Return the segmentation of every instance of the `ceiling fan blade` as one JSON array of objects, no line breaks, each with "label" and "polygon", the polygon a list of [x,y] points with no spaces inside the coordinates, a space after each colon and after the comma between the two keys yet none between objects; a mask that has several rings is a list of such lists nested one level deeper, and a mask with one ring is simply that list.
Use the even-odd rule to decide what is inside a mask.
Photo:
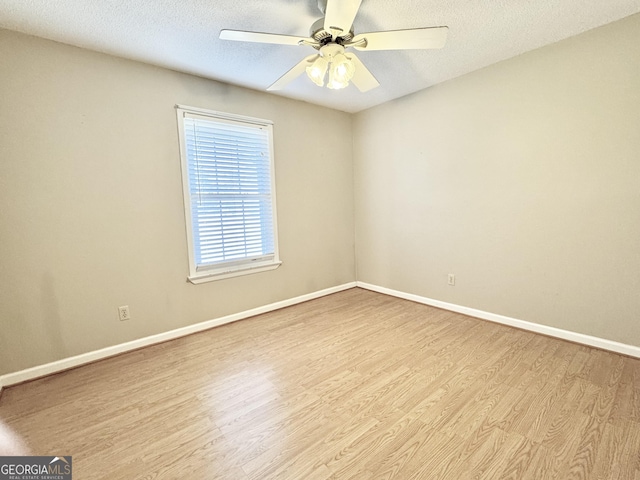
[{"label": "ceiling fan blade", "polygon": [[353,62],[355,69],[354,74],[351,80],[356,87],[363,93],[379,86],[379,82],[355,54],[349,52],[344,55]]},{"label": "ceiling fan blade", "polygon": [[305,72],[307,66],[311,64],[319,55],[315,54],[307,57],[297,64],[282,76],[275,82],[266,89],[269,91],[280,90],[300,75]]},{"label": "ceiling fan blade", "polygon": [[298,45],[303,41],[316,42],[312,39],[307,37],[301,37],[275,34],[232,30],[225,30],[220,31],[219,39],[226,40],[250,42],[289,45]]},{"label": "ceiling fan blade", "polygon": [[448,27],[444,26],[413,29],[365,33],[356,35],[350,43],[354,44],[362,40],[367,40],[363,45],[352,45],[355,49],[363,51],[386,50],[419,49],[435,49],[442,48],[446,41],[448,31]]},{"label": "ceiling fan blade", "polygon": [[362,0],[327,0],[327,4],[324,21],[324,30],[331,31],[338,31],[338,34],[333,36],[340,36],[340,32],[346,34],[350,32],[352,26]]}]

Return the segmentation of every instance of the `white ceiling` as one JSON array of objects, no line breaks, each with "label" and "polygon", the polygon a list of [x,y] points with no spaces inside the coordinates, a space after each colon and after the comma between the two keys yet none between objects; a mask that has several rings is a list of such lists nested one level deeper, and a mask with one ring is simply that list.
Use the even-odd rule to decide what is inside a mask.
[{"label": "white ceiling", "polygon": [[[322,16],[314,0],[0,0],[0,27],[18,31],[89,49],[108,53],[263,91],[297,62],[315,51],[310,47],[253,44],[218,40],[219,31],[224,28],[307,36],[312,23]],[[405,95],[497,62],[640,12],[640,0],[364,0],[354,23],[354,33],[446,25],[450,26],[447,43],[442,50],[357,52],[360,57],[382,86],[361,94],[353,85],[339,92],[318,87],[303,75],[277,94],[349,112],[356,112]]]}]

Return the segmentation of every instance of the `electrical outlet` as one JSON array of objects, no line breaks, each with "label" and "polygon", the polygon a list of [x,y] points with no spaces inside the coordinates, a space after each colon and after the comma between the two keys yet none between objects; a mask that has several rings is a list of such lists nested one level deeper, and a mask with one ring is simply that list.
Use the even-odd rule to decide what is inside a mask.
[{"label": "electrical outlet", "polygon": [[453,286],[455,285],[455,275],[453,274],[448,274],[448,285]]},{"label": "electrical outlet", "polygon": [[130,320],[130,316],[129,305],[124,305],[126,306],[122,306],[118,307],[119,320],[122,321]]}]

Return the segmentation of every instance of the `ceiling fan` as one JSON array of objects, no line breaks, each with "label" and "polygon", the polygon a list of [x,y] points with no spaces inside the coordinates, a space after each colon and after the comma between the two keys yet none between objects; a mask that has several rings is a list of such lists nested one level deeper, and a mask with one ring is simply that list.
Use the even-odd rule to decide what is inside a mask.
[{"label": "ceiling fan", "polygon": [[379,82],[354,53],[345,50],[351,48],[362,51],[414,49],[435,49],[443,47],[447,37],[448,27],[444,26],[354,34],[352,26],[362,0],[318,0],[318,6],[324,17],[316,21],[311,27],[309,37],[305,37],[234,30],[221,30],[219,39],[237,41],[289,45],[305,45],[315,48],[319,52],[306,57],[271,85],[267,90],[280,90],[305,71],[313,82],[322,87],[328,74],[327,87],[331,89],[345,88],[351,81],[362,93],[379,86]]}]

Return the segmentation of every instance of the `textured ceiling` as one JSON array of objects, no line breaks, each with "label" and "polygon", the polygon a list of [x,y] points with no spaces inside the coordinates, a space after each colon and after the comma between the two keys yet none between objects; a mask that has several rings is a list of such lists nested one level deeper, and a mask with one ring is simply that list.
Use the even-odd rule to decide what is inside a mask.
[{"label": "textured ceiling", "polygon": [[[108,53],[259,90],[263,90],[304,57],[315,52],[311,47],[251,44],[218,40],[219,31],[224,28],[307,36],[312,23],[322,16],[314,0],[0,0],[0,27],[18,31],[89,49]],[[303,75],[277,94],[349,112],[356,112],[405,95],[536,48],[546,45],[639,12],[640,0],[364,0],[354,23],[354,33],[446,25],[450,26],[447,43],[442,50],[357,52],[360,58],[382,85],[366,93],[359,92],[353,85],[339,92],[318,87]]]}]

